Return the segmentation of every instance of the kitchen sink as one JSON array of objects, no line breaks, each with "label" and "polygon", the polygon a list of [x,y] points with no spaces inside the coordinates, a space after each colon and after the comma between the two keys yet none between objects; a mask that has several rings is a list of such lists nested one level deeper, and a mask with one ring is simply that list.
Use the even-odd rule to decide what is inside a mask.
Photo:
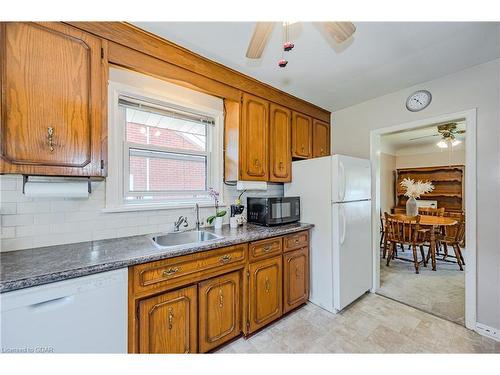
[{"label": "kitchen sink", "polygon": [[181,245],[192,244],[204,242],[218,239],[222,239],[223,237],[210,232],[201,230],[202,231],[196,231],[174,232],[153,236],[152,239],[157,245],[164,247],[171,247]]}]

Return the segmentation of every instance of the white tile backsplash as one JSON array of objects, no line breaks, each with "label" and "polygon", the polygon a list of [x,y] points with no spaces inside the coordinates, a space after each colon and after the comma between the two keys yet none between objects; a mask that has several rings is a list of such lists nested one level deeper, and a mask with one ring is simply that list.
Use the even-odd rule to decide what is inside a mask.
[{"label": "white tile backsplash", "polygon": [[[194,208],[111,213],[103,213],[102,210],[105,206],[105,181],[92,182],[92,193],[88,199],[67,199],[27,198],[22,193],[22,175],[1,175],[0,180],[0,200],[1,230],[0,251],[11,251],[29,248],[110,238],[138,235],[172,230],[174,221],[181,215],[187,216],[191,228],[195,223],[195,213]],[[244,205],[246,195],[257,196],[283,196],[283,188],[282,184],[268,184],[268,191],[253,191],[245,193],[242,200]],[[236,199],[240,192],[235,187],[224,185],[224,196],[229,213],[229,205]],[[214,213],[214,208],[200,208],[200,220],[205,222],[206,218]],[[224,219],[228,223],[228,214]]]}]

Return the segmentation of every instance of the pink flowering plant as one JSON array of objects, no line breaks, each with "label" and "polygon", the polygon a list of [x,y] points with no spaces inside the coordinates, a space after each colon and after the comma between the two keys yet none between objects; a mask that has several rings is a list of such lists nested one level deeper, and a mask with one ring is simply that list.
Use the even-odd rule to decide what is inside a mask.
[{"label": "pink flowering plant", "polygon": [[219,210],[219,198],[220,194],[216,190],[211,187],[208,190],[208,192],[209,196],[214,200],[215,204],[215,211],[216,211],[215,215],[209,216],[206,221],[210,224],[212,224],[216,217],[221,217],[225,216],[227,211],[226,210],[220,211]]}]

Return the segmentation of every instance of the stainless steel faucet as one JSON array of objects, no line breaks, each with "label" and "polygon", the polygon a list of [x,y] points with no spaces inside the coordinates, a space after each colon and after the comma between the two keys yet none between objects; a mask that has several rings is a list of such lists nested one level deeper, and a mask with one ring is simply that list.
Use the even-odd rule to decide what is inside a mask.
[{"label": "stainless steel faucet", "polygon": [[180,216],[174,224],[174,232],[178,232],[179,231],[179,227],[183,224],[184,224],[183,227],[187,227],[188,225],[187,217],[183,216]]},{"label": "stainless steel faucet", "polygon": [[196,228],[197,232],[198,231],[200,230],[200,226],[199,211],[199,204],[197,203],[195,203],[196,219],[196,224],[195,222]]}]

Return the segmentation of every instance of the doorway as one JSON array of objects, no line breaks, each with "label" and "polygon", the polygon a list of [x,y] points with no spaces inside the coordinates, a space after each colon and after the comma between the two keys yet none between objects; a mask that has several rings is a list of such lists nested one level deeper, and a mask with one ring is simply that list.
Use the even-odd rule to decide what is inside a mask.
[{"label": "doorway", "polygon": [[[476,311],[476,240],[475,236],[476,216],[475,156],[476,110],[471,110],[431,118],[375,130],[371,132],[372,202],[373,287],[372,291],[465,326],[470,329],[475,329]],[[436,270],[424,265],[424,260],[430,252],[430,246],[428,240],[422,256],[418,250],[419,274],[416,273],[412,249],[402,244],[396,245],[388,267],[384,253],[384,243],[380,241],[383,212],[405,213],[405,199],[399,180],[410,175],[413,179],[432,180],[436,192],[424,195],[417,201],[419,205],[441,208],[445,208],[446,216],[453,216],[460,211],[465,213],[465,228],[466,248],[462,245],[464,261],[464,271],[460,271],[454,252],[449,248],[445,250],[443,243],[436,242]],[[452,136],[442,132],[444,124],[455,124]],[[436,177],[439,173],[458,173],[447,179],[455,182],[443,182],[444,178]],[[434,229],[445,233],[444,226]]]}]

